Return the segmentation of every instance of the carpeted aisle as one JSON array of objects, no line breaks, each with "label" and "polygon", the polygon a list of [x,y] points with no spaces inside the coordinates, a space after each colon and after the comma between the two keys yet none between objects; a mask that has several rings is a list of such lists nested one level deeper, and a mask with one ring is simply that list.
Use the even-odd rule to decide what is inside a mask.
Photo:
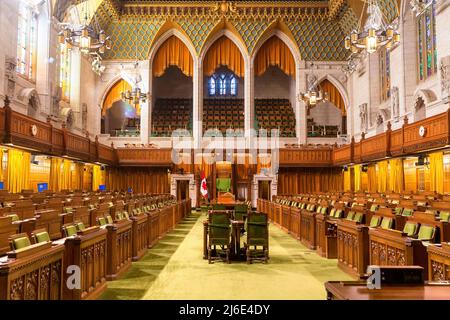
[{"label": "carpeted aisle", "polygon": [[324,281],[333,280],[353,280],[350,276],[338,269],[336,260],[330,260],[319,257],[315,252],[307,249],[289,235],[275,226],[270,226],[270,259],[268,264],[256,263],[249,265],[244,262],[233,262],[229,265],[222,262],[209,263],[202,259],[202,245],[203,229],[202,222],[207,216],[193,213],[165,237],[138,262],[134,262],[130,271],[120,280],[108,282],[108,290],[102,295],[101,299],[165,299],[169,300],[188,299],[325,299]]}]

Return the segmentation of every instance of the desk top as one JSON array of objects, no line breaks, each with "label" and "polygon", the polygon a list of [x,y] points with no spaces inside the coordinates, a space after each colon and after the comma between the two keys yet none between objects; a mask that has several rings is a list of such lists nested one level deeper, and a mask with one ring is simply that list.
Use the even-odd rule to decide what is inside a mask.
[{"label": "desk top", "polygon": [[377,289],[372,290],[368,289],[365,282],[355,281],[345,282],[335,281],[325,282],[325,287],[329,295],[333,296],[333,299],[350,300],[449,300],[450,294],[450,284],[431,284],[431,283],[420,286],[415,285],[393,286],[385,286],[381,289],[377,290]]}]

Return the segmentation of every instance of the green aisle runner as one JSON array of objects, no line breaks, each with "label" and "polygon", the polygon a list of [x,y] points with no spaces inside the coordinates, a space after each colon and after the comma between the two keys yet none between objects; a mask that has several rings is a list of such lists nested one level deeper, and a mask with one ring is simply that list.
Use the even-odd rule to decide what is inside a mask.
[{"label": "green aisle runner", "polygon": [[233,262],[228,265],[221,262],[210,264],[202,258],[202,247],[203,227],[202,222],[207,216],[194,213],[183,221],[171,232],[165,237],[138,262],[134,262],[132,267],[125,277],[119,280],[108,282],[108,290],[103,294],[102,299],[165,299],[169,300],[190,299],[325,299],[324,281],[333,280],[352,280],[352,278],[338,268],[336,260],[328,260],[320,257],[314,252],[307,249],[285,232],[274,226],[270,226],[270,259],[268,264],[255,263],[248,266],[245,262]]}]

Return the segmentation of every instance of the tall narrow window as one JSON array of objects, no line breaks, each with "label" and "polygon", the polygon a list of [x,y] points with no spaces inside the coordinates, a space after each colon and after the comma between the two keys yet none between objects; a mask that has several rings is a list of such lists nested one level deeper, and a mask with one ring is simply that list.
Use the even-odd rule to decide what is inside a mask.
[{"label": "tall narrow window", "polygon": [[437,59],[436,36],[435,6],[435,0],[428,0],[429,6],[417,19],[418,41],[418,68],[420,80],[425,80],[437,73]]},{"label": "tall narrow window", "polygon": [[379,65],[380,67],[380,75],[381,101],[383,102],[389,99],[391,95],[391,83],[390,60],[390,51],[385,48],[381,50],[379,55],[380,59]]},{"label": "tall narrow window", "polygon": [[37,27],[37,17],[32,7],[21,1],[19,5],[18,24],[17,51],[17,72],[21,75],[29,80],[35,80],[36,59]]},{"label": "tall narrow window", "polygon": [[62,99],[68,102],[70,99],[70,80],[71,58],[71,51],[67,44],[63,45],[60,45],[60,60],[59,85],[62,91]]},{"label": "tall narrow window", "polygon": [[208,91],[210,96],[237,96],[238,86],[238,81],[236,77],[233,73],[217,73],[219,74],[214,74],[209,78],[208,83]]}]

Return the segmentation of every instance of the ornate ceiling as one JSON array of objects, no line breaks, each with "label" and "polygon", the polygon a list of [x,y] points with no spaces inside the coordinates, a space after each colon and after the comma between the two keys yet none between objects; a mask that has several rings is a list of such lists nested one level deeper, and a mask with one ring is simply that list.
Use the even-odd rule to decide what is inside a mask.
[{"label": "ornate ceiling", "polygon": [[[264,1],[260,0],[244,1],[200,1],[180,0],[176,1],[124,0],[89,0],[98,2],[93,21],[111,35],[114,47],[106,54],[105,59],[135,59],[135,46],[137,40],[139,49],[138,59],[147,59],[152,45],[161,33],[171,27],[175,27],[189,39],[199,54],[207,40],[219,29],[226,28],[232,31],[245,44],[247,51],[251,54],[258,40],[275,25],[288,35],[299,47],[302,59],[309,60],[345,60],[349,53],[344,49],[343,39],[357,24],[362,8],[362,0],[341,0],[319,1],[310,0],[296,1]],[[87,0],[57,0],[54,12],[58,20],[63,20],[66,12],[73,5],[78,5]],[[397,15],[396,2],[401,0],[379,0],[386,16],[391,20]]]}]

